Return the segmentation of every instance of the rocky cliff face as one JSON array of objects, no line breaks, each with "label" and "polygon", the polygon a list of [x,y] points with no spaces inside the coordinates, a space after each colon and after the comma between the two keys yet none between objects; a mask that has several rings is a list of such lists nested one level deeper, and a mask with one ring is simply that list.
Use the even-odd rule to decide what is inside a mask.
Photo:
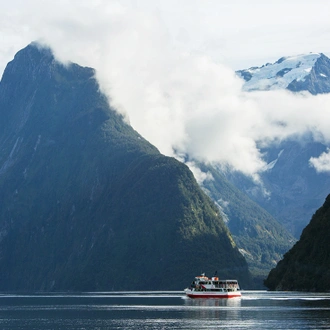
[{"label": "rocky cliff face", "polygon": [[266,286],[272,290],[318,291],[323,292],[330,290],[330,248],[329,244],[330,236],[330,194],[326,199],[322,207],[317,210],[307,227],[304,230],[299,240],[270,273],[265,282]]},{"label": "rocky cliff face", "polygon": [[315,64],[311,69],[309,73],[305,78],[300,80],[298,79],[293,80],[286,88],[294,92],[299,91],[308,91],[313,95],[326,93],[330,93],[330,59],[323,54],[320,54],[320,57],[316,60]]},{"label": "rocky cliff face", "polygon": [[55,60],[50,50],[33,44],[20,51],[8,65],[3,75],[0,86],[0,267],[1,276],[0,290],[128,290],[183,289],[196,273],[218,271],[219,276],[239,278],[243,287],[249,285],[250,277],[245,259],[239,252],[217,208],[201,190],[187,167],[174,159],[164,156],[123,121],[122,117],[109,107],[107,99],[101,94],[92,69],[73,64],[65,66]]}]

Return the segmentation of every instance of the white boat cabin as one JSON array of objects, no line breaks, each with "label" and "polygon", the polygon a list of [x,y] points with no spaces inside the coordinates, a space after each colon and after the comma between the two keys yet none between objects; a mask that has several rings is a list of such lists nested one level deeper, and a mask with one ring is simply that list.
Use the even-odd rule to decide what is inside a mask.
[{"label": "white boat cabin", "polygon": [[195,291],[221,291],[230,292],[240,290],[237,280],[221,280],[217,277],[213,277],[209,278],[203,274],[200,276],[195,277],[195,279],[191,284],[190,288],[194,290]]}]

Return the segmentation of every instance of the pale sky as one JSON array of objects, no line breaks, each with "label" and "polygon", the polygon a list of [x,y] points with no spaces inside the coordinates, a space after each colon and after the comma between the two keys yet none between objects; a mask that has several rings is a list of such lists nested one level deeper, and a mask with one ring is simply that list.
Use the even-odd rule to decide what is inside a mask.
[{"label": "pale sky", "polygon": [[[81,39],[85,38],[89,26],[93,31],[95,23],[106,32],[110,26],[115,24],[115,11],[122,15],[125,10],[139,18],[145,14],[146,20],[154,19],[162,26],[163,32],[170,40],[171,45],[185,51],[207,54],[215,60],[227,65],[236,70],[275,61],[280,57],[310,52],[321,52],[330,55],[330,24],[329,20],[330,0],[248,0],[232,0],[228,1],[214,0],[88,0],[61,0],[57,1],[45,0],[0,0],[0,19],[1,67],[21,48],[30,41],[48,37],[52,33],[56,35],[51,37],[59,40],[67,34],[74,34]],[[137,21],[124,22],[133,26]],[[81,29],[81,34],[74,29]]]},{"label": "pale sky", "polygon": [[[310,131],[319,139],[328,143],[330,139],[330,96],[294,96],[285,92],[267,92],[247,94],[241,91],[242,81],[235,76],[234,70],[257,66],[276,61],[279,57],[319,51],[330,56],[330,0],[278,0],[274,1],[240,0],[223,1],[219,0],[88,0],[0,0],[0,73],[18,50],[35,40],[49,45],[60,60],[76,62],[81,65],[94,67],[103,90],[110,98],[113,106],[128,117],[132,126],[165,154],[179,158],[181,154],[188,154],[195,158],[232,167],[256,178],[265,165],[263,157],[257,147],[258,143],[268,143],[293,135],[298,136]],[[324,153],[319,160],[320,169],[329,170],[330,156]],[[318,158],[314,158],[311,163],[314,167],[318,167]]]}]

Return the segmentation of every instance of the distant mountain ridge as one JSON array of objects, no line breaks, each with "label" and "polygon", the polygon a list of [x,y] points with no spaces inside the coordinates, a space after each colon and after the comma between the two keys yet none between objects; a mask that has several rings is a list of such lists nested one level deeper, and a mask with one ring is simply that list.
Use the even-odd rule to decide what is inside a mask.
[{"label": "distant mountain ridge", "polygon": [[294,92],[299,91],[308,91],[313,95],[330,92],[330,59],[321,53],[311,53],[295,56],[283,57],[274,63],[268,63],[260,67],[252,67],[248,69],[237,71],[237,74],[245,80],[245,83],[243,88],[245,91],[264,90],[287,89]]},{"label": "distant mountain ridge", "polygon": [[[264,283],[271,290],[326,292],[330,290],[329,245],[330,231],[330,215],[329,211],[330,201],[329,189],[330,183],[330,173],[318,173],[309,164],[310,157],[317,157],[328,149],[328,145],[314,141],[312,134],[307,134],[298,140],[293,138],[283,141],[277,145],[270,146],[261,150],[268,164],[267,170],[261,176],[265,188],[272,194],[266,199],[258,188],[242,176],[231,175],[231,181],[238,186],[267,210],[297,237],[301,236],[299,241],[285,254],[283,258],[268,275]],[[295,92],[308,92],[314,95],[328,93],[330,92],[330,60],[323,54],[312,54],[283,58],[273,64],[268,64],[259,68],[238,71],[238,75],[245,79],[244,91],[285,89]],[[318,208],[324,200],[323,206]]]},{"label": "distant mountain ridge", "polygon": [[[312,135],[308,133],[298,139],[294,137],[273,145],[260,149],[268,165],[266,171],[260,174],[263,184],[263,188],[257,185],[239,173],[225,173],[226,177],[237,187],[265,209],[290,231],[298,239],[302,230],[308,223],[315,210],[321,205],[329,192],[330,178],[329,173],[317,173],[315,169],[310,166],[309,160],[313,157],[318,157],[330,147],[323,143],[315,141]],[[330,92],[330,59],[321,53],[310,53],[303,55],[284,57],[272,64],[268,63],[260,67],[254,67],[249,69],[237,71],[238,76],[242,77],[245,82],[242,88],[247,92],[284,89],[297,93],[302,92],[308,92],[314,95]],[[264,188],[269,192],[269,196],[263,195]]]},{"label": "distant mountain ridge", "polygon": [[199,187],[188,167],[173,158],[164,156],[126,123],[121,116],[109,107],[108,100],[100,91],[92,69],[73,64],[64,66],[56,60],[49,49],[32,44],[15,54],[14,60],[7,65],[0,83],[0,253],[0,291],[67,291],[120,290],[182,290],[191,278],[202,271],[209,274],[217,270],[220,277],[237,277],[244,288],[252,284],[246,261],[237,248],[216,206]]},{"label": "distant mountain ridge", "polygon": [[212,175],[212,180],[205,180],[202,186],[207,193],[217,204],[222,213],[227,220],[226,222],[240,251],[245,257],[249,265],[249,269],[254,276],[255,282],[258,288],[262,288],[261,284],[263,280],[268,273],[282,257],[285,252],[289,250],[296,241],[290,233],[264,209],[259,205],[251,200],[248,196],[236,187],[222,174],[220,169],[214,168],[208,165],[200,165],[201,170]]}]

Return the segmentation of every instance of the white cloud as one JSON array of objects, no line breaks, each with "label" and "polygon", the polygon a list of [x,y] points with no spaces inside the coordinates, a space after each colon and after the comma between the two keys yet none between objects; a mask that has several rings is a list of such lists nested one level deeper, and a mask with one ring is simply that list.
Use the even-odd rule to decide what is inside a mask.
[{"label": "white cloud", "polygon": [[[96,68],[98,78],[104,91],[109,95],[112,104],[120,111],[127,114],[133,127],[165,154],[170,155],[188,154],[192,158],[235,168],[257,179],[257,173],[265,168],[265,163],[257,146],[311,131],[318,140],[330,141],[330,96],[293,95],[284,91],[255,93],[245,93],[241,91],[242,82],[227,65],[220,64],[220,59],[228,63],[231,56],[235,62],[239,57],[242,63],[254,57],[264,57],[264,49],[277,55],[278,49],[272,48],[271,43],[281,50],[279,56],[311,51],[300,46],[310,44],[294,33],[295,42],[301,40],[301,44],[292,44],[285,29],[287,48],[279,47],[282,25],[275,29],[275,21],[259,13],[266,13],[271,9],[279,12],[284,8],[295,7],[296,12],[312,9],[306,5],[296,7],[296,1],[290,0],[267,5],[263,2],[253,7],[237,0],[231,5],[223,5],[216,1],[179,2],[149,1],[136,2],[127,0],[117,1],[44,1],[38,0],[22,1],[15,0],[8,2],[0,15],[0,35],[3,39],[0,49],[0,59],[1,65],[10,60],[14,53],[33,40],[41,40],[50,45],[59,59],[69,61]],[[307,21],[298,17],[292,17],[295,26],[303,27]],[[286,28],[292,24],[288,16],[278,15]],[[320,23],[313,22],[317,28],[324,31],[324,40],[328,40],[325,26]],[[267,37],[266,29],[272,32],[273,39]],[[322,1],[315,1],[313,7],[318,7]],[[310,37],[314,37],[314,31],[309,29]],[[326,52],[327,48],[311,50]],[[266,28],[261,31],[260,23]],[[255,12],[248,12],[252,7]]]},{"label": "white cloud", "polygon": [[194,176],[199,184],[203,184],[203,182],[208,181],[213,181],[214,179],[211,173],[209,172],[203,172],[194,162],[190,161],[188,162],[186,162],[186,164],[190,169],[194,175]]},{"label": "white cloud", "polygon": [[317,172],[330,172],[330,149],[327,149],[327,151],[322,153],[318,158],[314,157],[311,157],[310,161],[310,165],[314,167],[315,168]]}]

